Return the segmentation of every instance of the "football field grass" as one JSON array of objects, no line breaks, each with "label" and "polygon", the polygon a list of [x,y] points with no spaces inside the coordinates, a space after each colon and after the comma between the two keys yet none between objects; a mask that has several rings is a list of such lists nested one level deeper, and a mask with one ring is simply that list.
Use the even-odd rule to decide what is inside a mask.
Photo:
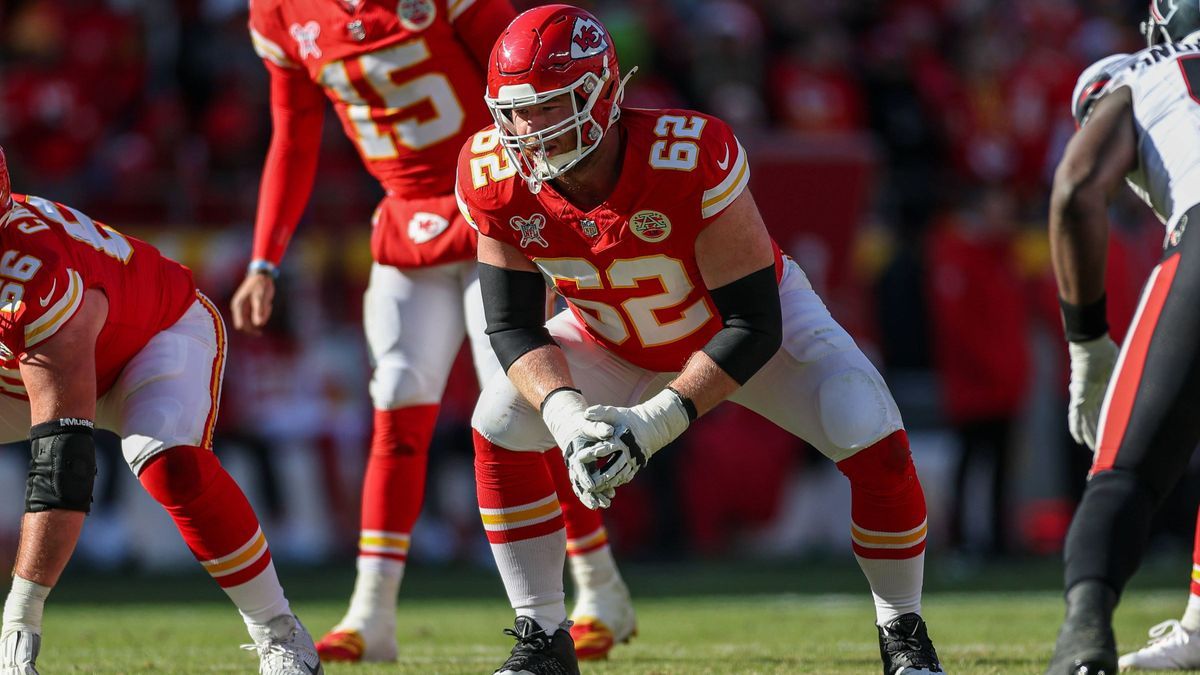
[{"label": "football field grass", "polygon": [[[871,601],[852,561],[819,565],[756,567],[734,565],[631,568],[627,576],[636,598],[641,632],[630,644],[619,647],[607,662],[583,665],[583,673],[880,673]],[[255,672],[256,656],[236,649],[248,637],[233,610],[200,574],[183,578],[72,577],[55,591],[46,612],[44,652],[39,662],[42,673],[178,673]],[[1062,611],[1055,562],[984,566],[965,575],[954,570],[929,583],[925,614],[948,673],[1042,673]],[[433,571],[414,569],[407,578],[397,622],[402,654],[398,663],[366,666],[326,665],[327,673],[489,673],[505,659],[512,641],[500,632],[512,619],[495,574],[485,570]],[[1142,646],[1149,626],[1179,614],[1186,599],[1186,583],[1166,583],[1179,575],[1162,570],[1139,577],[1117,613],[1117,627],[1122,650]],[[282,576],[302,620],[318,635],[340,617],[352,579],[343,569],[325,572],[284,572]]]}]

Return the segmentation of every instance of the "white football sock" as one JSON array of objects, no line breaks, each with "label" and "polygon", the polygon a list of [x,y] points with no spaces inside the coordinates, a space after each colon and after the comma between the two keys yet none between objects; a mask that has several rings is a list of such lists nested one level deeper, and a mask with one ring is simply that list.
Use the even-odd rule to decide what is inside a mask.
[{"label": "white football sock", "polygon": [[223,589],[238,608],[246,623],[264,625],[279,615],[291,614],[289,603],[280,584],[272,561],[254,578],[244,583]]},{"label": "white football sock", "polygon": [[618,578],[619,574],[610,547],[606,545],[586,553],[568,556],[572,578],[576,588],[576,593],[600,588]]},{"label": "white football sock", "polygon": [[14,574],[12,585],[4,606],[2,633],[14,630],[24,630],[40,634],[42,629],[42,620],[44,604],[52,587],[37,584]]},{"label": "white football sock", "polygon": [[527,616],[533,618],[541,628],[551,635],[566,621],[567,617],[563,587],[563,574],[566,540],[565,528],[531,539],[505,543],[492,543],[491,547],[511,605],[518,616]]},{"label": "white football sock", "polygon": [[1181,623],[1184,628],[1191,632],[1200,632],[1200,597],[1195,594],[1189,594],[1187,605]]},{"label": "white football sock", "polygon": [[899,560],[887,559],[870,559],[859,556],[855,556],[870,585],[876,608],[877,624],[882,625],[906,613],[920,613],[924,562],[925,553],[923,552],[912,558]]},{"label": "white football sock", "polygon": [[394,622],[396,610],[398,594],[406,567],[406,562],[377,556],[360,556],[356,563],[357,573],[354,588],[346,615],[335,629],[341,630],[350,629],[362,632],[371,625],[383,622],[389,626]]}]

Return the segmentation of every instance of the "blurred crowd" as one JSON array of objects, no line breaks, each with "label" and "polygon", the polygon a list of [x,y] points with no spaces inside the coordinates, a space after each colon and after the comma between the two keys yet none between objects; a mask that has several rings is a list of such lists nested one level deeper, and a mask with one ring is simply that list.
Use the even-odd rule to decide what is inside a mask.
[{"label": "blurred crowd", "polygon": [[[1139,50],[1144,1],[1132,0],[597,0],[579,3],[596,12],[612,32],[623,68],[637,66],[625,104],[642,107],[694,107],[727,119],[755,157],[800,164],[814,174],[849,163],[855,186],[805,201],[759,172],[754,184],[757,200],[775,205],[768,223],[782,244],[812,274],[836,317],[847,324],[889,379],[908,422],[931,505],[932,545],[981,554],[1055,551],[1090,459],[1066,434],[1066,366],[1045,233],[1048,186],[1060,151],[1074,129],[1068,105],[1077,74],[1102,55]],[[227,300],[247,262],[260,170],[270,132],[265,71],[249,45],[245,0],[9,0],[0,6],[0,141],[7,149],[16,188],[72,204],[113,226],[148,239],[193,267],[203,290]],[[244,477],[260,509],[305,542],[297,558],[353,553],[358,486],[370,422],[359,300],[369,266],[367,222],[380,193],[332,115],[327,115],[318,184],[284,268],[284,294],[266,337],[234,337],[226,380],[220,450]],[[784,554],[846,549],[840,476],[816,454],[745,411],[729,408],[707,417],[614,503],[614,541],[633,556]],[[431,456],[431,489],[413,555],[468,559],[481,554],[465,429],[476,389],[468,368],[458,363]],[[1123,194],[1114,205],[1109,278],[1110,315],[1119,340],[1162,239],[1151,213]],[[1183,494],[1166,525],[1190,536],[1196,501]],[[314,517],[326,534],[311,534]]]}]

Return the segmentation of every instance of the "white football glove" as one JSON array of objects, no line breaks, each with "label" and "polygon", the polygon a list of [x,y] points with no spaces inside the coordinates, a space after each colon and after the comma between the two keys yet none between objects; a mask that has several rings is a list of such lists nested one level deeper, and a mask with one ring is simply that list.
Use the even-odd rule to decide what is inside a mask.
[{"label": "white football glove", "polygon": [[644,466],[652,455],[679,436],[690,424],[689,415],[679,394],[670,389],[666,389],[647,401],[630,408],[595,405],[586,411],[586,419],[610,424],[615,430],[611,440],[589,444],[576,453],[575,460],[580,462],[588,471],[593,493],[603,501],[610,502],[616,488],[630,481],[638,470]]},{"label": "white football glove", "polygon": [[588,404],[580,392],[570,389],[559,389],[548,396],[542,403],[542,418],[563,454],[574,491],[584,505],[592,509],[607,507],[607,503],[603,504],[594,492],[595,485],[583,463],[574,459],[579,450],[589,444],[606,441],[612,438],[614,430],[610,424],[589,420],[585,416]]},{"label": "white football glove", "polygon": [[1069,342],[1070,368],[1068,425],[1071,434],[1075,441],[1095,451],[1100,411],[1105,397],[1106,390],[1119,354],[1119,348],[1106,333],[1101,337],[1083,342]]}]

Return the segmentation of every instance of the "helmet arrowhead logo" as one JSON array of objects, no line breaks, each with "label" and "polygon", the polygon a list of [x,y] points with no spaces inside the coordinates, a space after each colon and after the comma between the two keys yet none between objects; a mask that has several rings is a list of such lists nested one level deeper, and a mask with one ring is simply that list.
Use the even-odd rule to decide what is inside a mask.
[{"label": "helmet arrowhead logo", "polygon": [[576,59],[586,58],[604,52],[607,48],[607,43],[604,36],[604,32],[598,23],[589,18],[577,17],[572,31],[571,48],[571,58]]}]

